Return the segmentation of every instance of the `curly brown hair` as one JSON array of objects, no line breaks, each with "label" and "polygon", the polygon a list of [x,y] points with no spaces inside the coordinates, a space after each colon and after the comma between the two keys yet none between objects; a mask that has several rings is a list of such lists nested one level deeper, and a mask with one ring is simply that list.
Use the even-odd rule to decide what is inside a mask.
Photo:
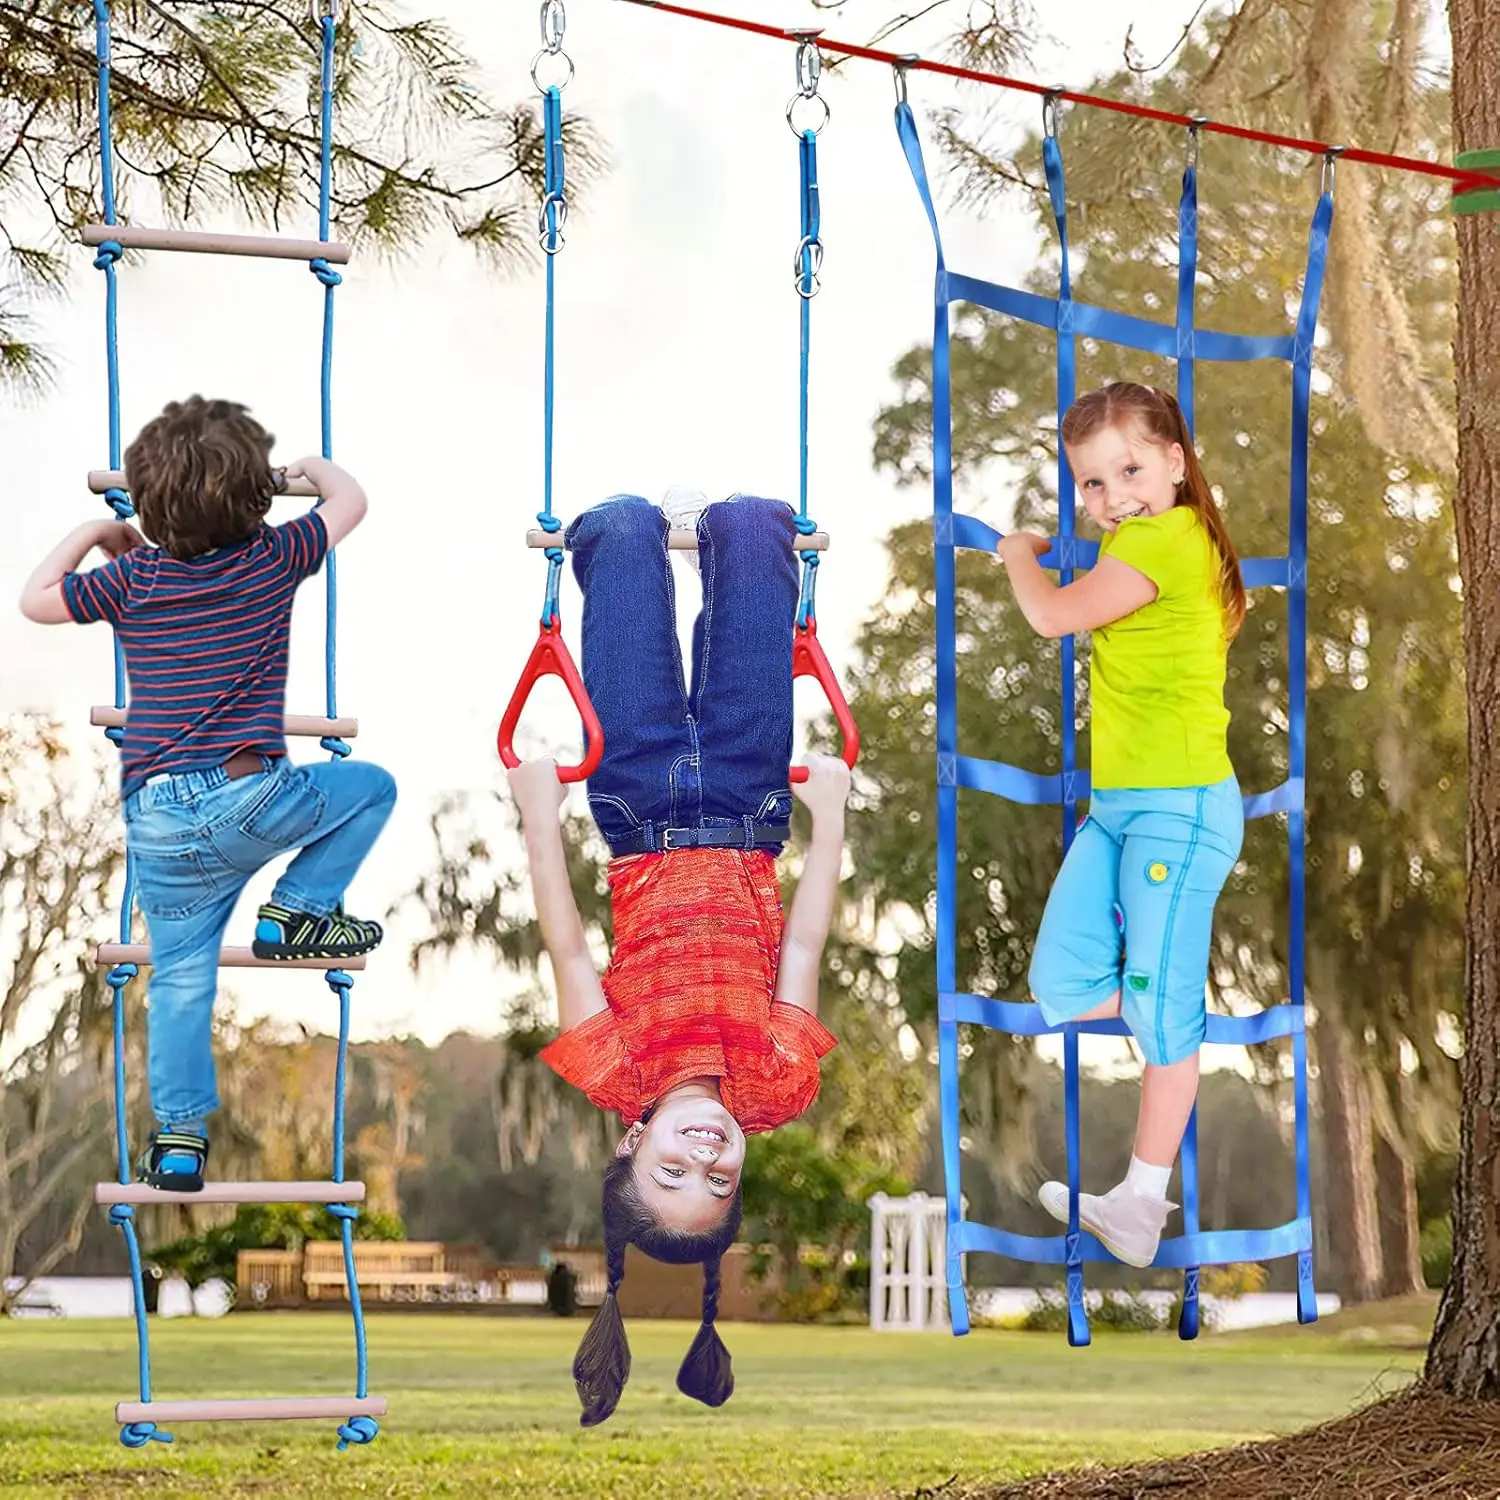
[{"label": "curly brown hair", "polygon": [[125,454],[125,470],[131,496],[148,537],[174,558],[188,559],[249,538],[260,524],[280,487],[280,475],[270,467],[269,457],[274,440],[241,403],[193,396],[183,402],[172,402],[140,432]]}]

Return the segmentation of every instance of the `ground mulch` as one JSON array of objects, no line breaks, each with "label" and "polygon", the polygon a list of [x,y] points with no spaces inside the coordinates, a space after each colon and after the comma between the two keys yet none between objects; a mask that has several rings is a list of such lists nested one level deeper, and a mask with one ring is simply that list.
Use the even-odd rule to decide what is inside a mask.
[{"label": "ground mulch", "polygon": [[1030,1479],[974,1493],[970,1500],[1208,1500],[1430,1500],[1496,1500],[1500,1495],[1500,1402],[1471,1403],[1414,1390],[1369,1406],[1350,1416],[1286,1437],[1112,1470],[1092,1468]]}]

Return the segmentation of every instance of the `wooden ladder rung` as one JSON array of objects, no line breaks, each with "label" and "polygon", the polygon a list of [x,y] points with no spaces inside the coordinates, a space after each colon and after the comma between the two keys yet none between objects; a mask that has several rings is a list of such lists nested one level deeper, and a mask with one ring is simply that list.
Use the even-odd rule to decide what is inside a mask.
[{"label": "wooden ladder rung", "polygon": [[[358,718],[348,717],[330,718],[308,715],[287,715],[284,720],[284,733],[293,737],[323,738],[331,736],[343,739],[357,738],[359,723]],[[124,728],[127,722],[128,710],[105,705],[92,707],[90,711],[90,723],[93,727],[110,728]]]},{"label": "wooden ladder rung", "polygon": [[142,1183],[101,1183],[94,1188],[94,1202],[99,1205],[131,1204],[144,1205],[167,1203],[194,1204],[319,1204],[364,1202],[366,1195],[365,1183],[359,1181],[342,1183],[300,1181],[296,1182],[206,1182],[201,1192],[185,1192],[157,1189]]},{"label": "wooden ladder rung", "polygon": [[[103,495],[106,491],[113,489],[129,492],[124,470],[89,470],[88,475],[88,487],[91,493]],[[319,493],[311,481],[303,477],[288,479],[283,494],[287,496],[317,498]]]},{"label": "wooden ladder rung", "polygon": [[380,1417],[387,1415],[388,1403],[385,1397],[374,1396],[366,1398],[311,1397],[135,1402],[120,1402],[115,1407],[116,1421],[122,1425],[147,1422],[159,1425],[198,1421],[236,1421],[326,1419],[339,1420],[357,1416]]},{"label": "wooden ladder rung", "polygon": [[[250,947],[223,947],[220,953],[219,968],[249,968],[283,970],[363,970],[366,965],[366,954],[336,960],[324,959],[264,960],[257,958]],[[149,944],[101,943],[95,950],[94,961],[101,966],[128,963],[150,967],[151,961]]]},{"label": "wooden ladder rung", "polygon": [[265,236],[253,236],[130,225],[93,223],[83,226],[82,236],[84,244],[96,247],[112,240],[126,250],[154,250],[310,261],[317,258],[338,265],[347,264],[352,253],[349,246],[338,242]]},{"label": "wooden ladder rung", "polygon": [[[696,530],[692,528],[671,528],[667,534],[668,550],[698,551],[698,540]],[[562,532],[549,533],[535,527],[527,532],[527,547],[534,549],[543,549],[562,545]],[[793,550],[799,551],[808,550],[822,551],[830,548],[830,537],[828,533],[819,531],[804,537],[796,537]]]}]

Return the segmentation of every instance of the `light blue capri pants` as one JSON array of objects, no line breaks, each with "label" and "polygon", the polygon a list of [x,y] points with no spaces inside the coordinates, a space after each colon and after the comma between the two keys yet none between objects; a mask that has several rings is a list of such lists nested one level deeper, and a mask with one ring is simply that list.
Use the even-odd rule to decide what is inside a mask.
[{"label": "light blue capri pants", "polygon": [[1093,792],[1088,817],[1071,844],[1049,896],[1030,967],[1029,986],[1050,1026],[1072,1021],[1121,993],[1121,1013],[1150,1065],[1171,1065],[1197,1053],[1206,1031],[1206,988],[1214,907],[1241,850],[1244,824],[1242,794],[1233,776],[1212,786],[1153,789],[1106,789]]}]

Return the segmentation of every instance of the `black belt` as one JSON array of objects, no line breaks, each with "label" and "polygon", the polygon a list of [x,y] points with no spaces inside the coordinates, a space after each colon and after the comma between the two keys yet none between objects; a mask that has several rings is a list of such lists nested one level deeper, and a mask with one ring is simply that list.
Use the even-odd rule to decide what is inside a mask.
[{"label": "black belt", "polygon": [[683,827],[659,828],[649,823],[639,832],[611,844],[611,854],[617,856],[651,852],[664,852],[686,848],[739,848],[747,850],[784,843],[790,836],[790,825],[759,826],[752,824],[738,826],[697,828]]}]

